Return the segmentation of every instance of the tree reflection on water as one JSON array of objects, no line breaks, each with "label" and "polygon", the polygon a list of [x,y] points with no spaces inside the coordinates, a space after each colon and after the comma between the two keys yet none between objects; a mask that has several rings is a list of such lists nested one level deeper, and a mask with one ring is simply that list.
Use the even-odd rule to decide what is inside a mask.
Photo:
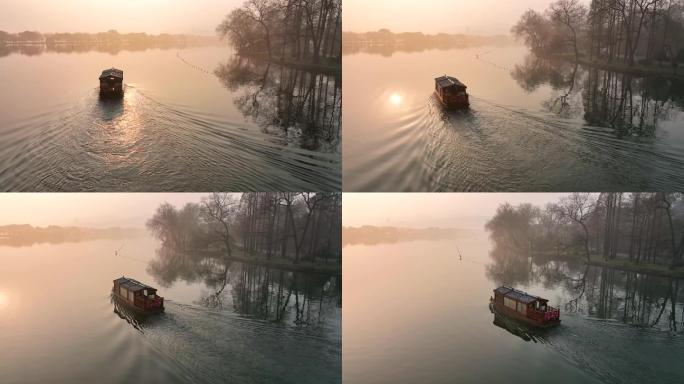
[{"label": "tree reflection on water", "polygon": [[161,286],[168,287],[180,280],[190,284],[201,283],[207,288],[195,302],[199,305],[213,309],[231,309],[239,314],[246,315],[269,321],[290,323],[297,327],[316,327],[325,325],[334,308],[341,308],[341,280],[339,276],[281,270],[250,264],[231,261],[223,257],[220,253],[202,252],[187,253],[175,251],[167,247],[157,249],[156,257],[149,264],[147,270]]},{"label": "tree reflection on water", "polygon": [[325,152],[340,153],[341,106],[341,80],[339,75],[309,72],[304,70],[286,67],[262,61],[235,56],[226,63],[221,64],[215,69],[215,74],[227,89],[240,94],[233,102],[243,115],[253,121],[266,133],[279,136],[287,143],[291,143],[305,149]]},{"label": "tree reflection on water", "polygon": [[632,326],[649,327],[681,333],[684,327],[684,299],[680,291],[683,284],[677,279],[582,264],[581,258],[563,257],[552,252],[531,252],[523,250],[507,241],[499,240],[490,252],[492,263],[487,266],[486,272],[487,278],[499,285],[522,286],[527,287],[536,286],[559,293],[563,299],[561,303],[565,310],[600,319],[615,320]]},{"label": "tree reflection on water", "polygon": [[530,93],[543,85],[549,85],[553,91],[551,96],[541,104],[545,109],[564,118],[583,118],[588,125],[613,128],[617,136],[652,136],[662,122],[679,118],[672,113],[684,107],[684,83],[680,80],[670,79],[652,76],[648,77],[640,77],[627,73],[622,73],[587,67],[568,62],[543,59],[530,54],[511,71],[511,75],[523,89]]}]

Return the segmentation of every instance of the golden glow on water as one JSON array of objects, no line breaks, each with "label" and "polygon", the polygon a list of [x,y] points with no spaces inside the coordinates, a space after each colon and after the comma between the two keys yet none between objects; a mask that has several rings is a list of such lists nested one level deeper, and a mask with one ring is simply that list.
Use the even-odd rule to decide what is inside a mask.
[{"label": "golden glow on water", "polygon": [[394,92],[390,95],[389,99],[390,103],[394,106],[399,106],[402,104],[403,100],[404,99],[402,95],[396,92]]},{"label": "golden glow on water", "polygon": [[140,102],[137,92],[130,90],[126,95],[124,107],[124,112],[122,118],[117,123],[117,128],[122,133],[121,144],[127,146],[133,146],[140,138],[142,124],[140,120]]},{"label": "golden glow on water", "polygon": [[8,294],[4,291],[0,291],[0,311],[4,310],[5,308],[9,306],[9,298]]}]

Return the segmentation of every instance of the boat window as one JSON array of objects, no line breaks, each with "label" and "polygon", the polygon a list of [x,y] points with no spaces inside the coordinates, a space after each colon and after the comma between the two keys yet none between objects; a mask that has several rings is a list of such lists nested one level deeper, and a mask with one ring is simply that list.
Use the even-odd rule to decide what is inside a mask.
[{"label": "boat window", "polygon": [[518,309],[517,307],[518,312],[523,313],[521,314],[526,314],[526,305],[522,303],[518,303]]}]

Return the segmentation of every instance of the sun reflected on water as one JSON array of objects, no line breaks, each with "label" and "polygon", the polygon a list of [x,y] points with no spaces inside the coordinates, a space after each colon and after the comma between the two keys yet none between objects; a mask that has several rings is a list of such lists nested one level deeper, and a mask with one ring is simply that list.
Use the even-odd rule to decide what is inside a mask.
[{"label": "sun reflected on water", "polygon": [[394,106],[398,106],[402,104],[403,100],[403,96],[400,94],[396,92],[394,92],[390,95],[389,99],[390,103]]},{"label": "sun reflected on water", "polygon": [[9,304],[9,298],[7,293],[3,291],[0,291],[0,311],[6,308]]}]

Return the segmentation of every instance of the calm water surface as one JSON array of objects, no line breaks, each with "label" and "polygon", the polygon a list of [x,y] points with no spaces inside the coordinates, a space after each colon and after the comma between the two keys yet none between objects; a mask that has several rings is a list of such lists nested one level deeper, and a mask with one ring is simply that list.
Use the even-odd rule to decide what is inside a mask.
[{"label": "calm water surface", "polygon": [[[157,383],[224,383],[228,382],[281,383],[333,383],[341,381],[341,283],[339,277],[286,272],[236,263],[227,265],[202,259],[203,269],[171,262],[155,250],[159,246],[155,240],[140,238],[125,240],[102,240],[78,243],[42,244],[24,247],[0,247],[0,345],[0,383],[111,383],[134,382]],[[158,287],[165,298],[166,313],[146,320],[132,316],[109,300],[112,280],[121,275],[133,277]]]},{"label": "calm water surface", "polygon": [[[343,56],[345,98],[343,120],[346,131],[343,153],[345,191],[515,191],[676,190],[684,188],[684,83],[654,78],[637,78],[560,63],[550,63],[530,57],[524,47],[478,47],[474,48],[412,52],[356,53]],[[466,112],[446,112],[433,96],[434,78],[444,74],[456,76],[467,85],[472,107]]]},{"label": "calm water surface", "polygon": [[[343,357],[343,376],[346,383],[473,383],[477,382],[500,383],[520,382],[543,383],[550,381],[564,383],[681,383],[684,377],[679,358],[684,351],[684,282],[599,268],[586,269],[583,265],[563,262],[538,260],[523,264],[494,262],[487,237],[483,234],[454,241],[420,241],[379,245],[349,245],[344,248],[344,291],[345,303]],[[504,282],[542,296],[561,309],[562,325],[541,333],[495,317],[487,306],[493,289]],[[459,261],[457,248],[464,257]]]},{"label": "calm water surface", "polygon": [[[226,47],[198,47],[183,49],[151,49],[142,51],[96,52],[0,52],[0,84],[3,89],[0,99],[0,190],[29,191],[101,191],[294,190],[339,190],[341,186],[340,141],[341,83],[336,76],[317,74],[238,59]],[[101,70],[113,66],[124,69],[125,96],[121,101],[99,100],[97,78]]]}]

